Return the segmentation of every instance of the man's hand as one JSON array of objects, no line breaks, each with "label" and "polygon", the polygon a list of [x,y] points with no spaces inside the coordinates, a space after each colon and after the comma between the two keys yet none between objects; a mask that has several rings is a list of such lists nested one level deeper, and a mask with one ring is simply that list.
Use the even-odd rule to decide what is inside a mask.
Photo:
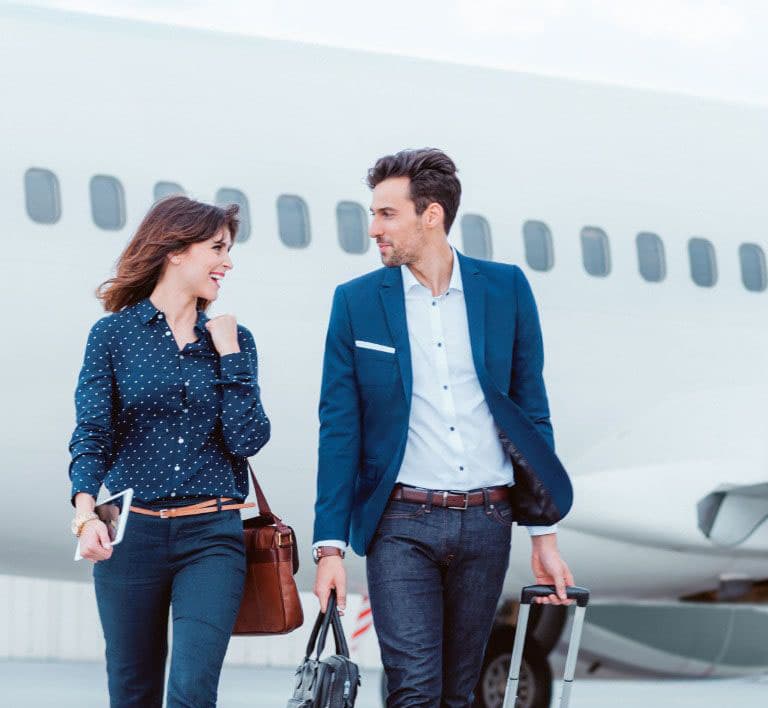
[{"label": "man's hand", "polygon": [[534,598],[534,602],[541,604],[569,605],[573,602],[567,599],[565,587],[575,585],[573,577],[567,565],[560,555],[557,545],[556,533],[535,536],[531,536],[532,544],[532,554],[531,565],[537,584],[548,585],[555,585],[557,593],[544,597]]},{"label": "man's hand", "polygon": [[335,588],[337,597],[337,607],[340,615],[343,615],[346,604],[346,573],[341,556],[328,556],[320,558],[318,563],[314,588],[314,593],[319,600],[321,611],[326,612],[331,589]]}]

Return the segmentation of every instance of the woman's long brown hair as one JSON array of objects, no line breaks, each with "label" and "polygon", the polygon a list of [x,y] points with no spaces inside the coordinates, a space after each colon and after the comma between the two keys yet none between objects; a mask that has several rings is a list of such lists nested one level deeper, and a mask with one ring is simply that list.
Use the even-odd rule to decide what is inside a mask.
[{"label": "woman's long brown hair", "polygon": [[[192,244],[210,239],[223,227],[227,227],[234,243],[239,224],[239,206],[235,204],[220,207],[195,201],[185,196],[175,195],[163,199],[154,204],[143,220],[135,234],[118,259],[115,276],[102,283],[96,290],[96,296],[102,301],[106,311],[115,312],[140,301],[152,293],[164,269],[169,254],[182,252]],[[205,311],[211,302],[198,297],[197,309]]]}]

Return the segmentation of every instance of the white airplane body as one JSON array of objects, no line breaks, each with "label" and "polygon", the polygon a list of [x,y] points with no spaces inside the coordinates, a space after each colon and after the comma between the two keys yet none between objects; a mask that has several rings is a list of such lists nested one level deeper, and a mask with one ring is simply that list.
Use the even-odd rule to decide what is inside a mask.
[{"label": "white airplane body", "polygon": [[[150,204],[157,181],[176,181],[193,197],[211,202],[220,188],[240,189],[249,199],[251,235],[232,250],[234,265],[211,312],[232,312],[253,331],[258,345],[263,403],[272,423],[272,440],[252,461],[274,510],[296,529],[302,553],[301,586],[310,588],[314,571],[309,556],[316,472],[317,408],[325,333],[334,286],[381,265],[375,248],[360,255],[345,253],[337,241],[336,206],[339,200],[370,204],[364,174],[377,157],[407,147],[439,146],[457,161],[463,188],[462,206],[449,238],[462,251],[461,216],[481,214],[490,226],[494,259],[523,266],[539,304],[545,342],[547,384],[558,452],[573,479],[575,507],[560,526],[559,543],[578,583],[590,587],[597,603],[666,602],[716,589],[724,577],[767,578],[768,525],[757,523],[742,543],[718,546],[699,527],[696,504],[725,484],[744,489],[768,481],[765,291],[749,292],[742,282],[738,249],[744,242],[767,248],[765,186],[768,182],[767,110],[763,108],[463,66],[55,12],[0,8],[0,118],[4,312],[2,456],[5,497],[0,572],[86,579],[87,567],[72,563],[67,443],[74,424],[73,394],[89,327],[103,314],[92,292],[106,277]],[[123,184],[127,219],[123,229],[103,230],[92,221],[88,184],[94,175],[114,175]],[[60,185],[61,217],[53,224],[35,223],[25,210],[25,172],[32,167],[53,171]],[[281,194],[301,195],[308,207],[311,239],[306,248],[289,248],[279,239],[276,201]],[[544,273],[528,267],[521,227],[530,219],[548,224],[554,247],[554,266]],[[603,228],[610,244],[610,272],[603,278],[585,273],[579,233],[587,226]],[[647,283],[639,274],[635,237],[643,231],[660,235],[666,255],[666,278]],[[717,283],[701,288],[691,278],[688,246],[692,236],[711,240],[717,259]],[[511,596],[531,580],[527,532],[516,528],[506,590]],[[360,559],[349,562],[352,590],[365,590]],[[696,664],[691,673],[716,673],[716,659]],[[31,522],[30,504],[43,511]]]}]

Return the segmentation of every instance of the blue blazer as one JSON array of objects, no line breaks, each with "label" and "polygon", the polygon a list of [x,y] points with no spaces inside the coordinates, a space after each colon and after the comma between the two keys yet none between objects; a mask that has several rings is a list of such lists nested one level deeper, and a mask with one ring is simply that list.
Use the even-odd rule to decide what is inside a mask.
[{"label": "blue blazer", "polygon": [[[314,540],[344,539],[359,555],[365,555],[397,478],[406,445],[412,392],[412,368],[401,270],[396,267],[380,269],[339,286],[335,291],[326,342],[319,412],[320,421],[318,489],[315,511]],[[524,273],[517,266],[478,260],[457,253],[463,283],[474,366],[488,405],[499,429],[514,445],[518,458],[534,473],[562,518],[572,506],[572,489],[567,473],[556,455],[543,376],[543,345],[536,303]],[[395,354],[356,347],[356,339],[394,347]]]}]

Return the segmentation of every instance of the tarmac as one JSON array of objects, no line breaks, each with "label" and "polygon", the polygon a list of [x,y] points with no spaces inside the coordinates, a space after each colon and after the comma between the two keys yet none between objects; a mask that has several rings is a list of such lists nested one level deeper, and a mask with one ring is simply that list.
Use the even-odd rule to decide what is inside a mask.
[{"label": "tarmac", "polygon": [[[725,708],[732,705],[741,708],[764,708],[768,703],[768,674],[749,678],[684,680],[584,679],[574,683],[570,708]],[[9,708],[98,708],[108,706],[106,678],[103,663],[27,661],[0,660],[0,684],[3,696],[3,705]],[[284,708],[292,692],[293,671],[289,669],[225,666],[221,677],[218,704],[219,708]],[[356,708],[382,708],[379,693],[380,672],[366,669]],[[553,708],[557,706],[560,684],[555,682]]]}]

